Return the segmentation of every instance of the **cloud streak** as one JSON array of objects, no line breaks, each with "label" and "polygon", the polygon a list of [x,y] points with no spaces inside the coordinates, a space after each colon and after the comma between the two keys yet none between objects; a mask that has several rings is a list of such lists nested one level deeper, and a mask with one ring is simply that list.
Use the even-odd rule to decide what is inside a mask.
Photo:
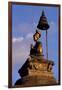
[{"label": "cloud streak", "polygon": [[28,39],[33,37],[33,33],[28,33],[26,37]]},{"label": "cloud streak", "polygon": [[27,59],[30,52],[30,46],[32,42],[33,44],[33,38],[32,37],[33,33],[29,32],[31,33],[28,33],[25,37],[13,38],[12,41],[12,57],[13,65],[14,65],[22,61],[22,62],[26,60]]},{"label": "cloud streak", "polygon": [[20,37],[16,38],[18,37],[13,37],[12,40],[13,43],[17,42],[21,42],[25,39],[32,39],[33,35],[32,31],[31,33],[29,33],[24,37]]},{"label": "cloud streak", "polygon": [[25,38],[21,37],[17,37],[19,38],[13,38],[12,41],[13,43],[18,42],[24,41],[22,40]]}]

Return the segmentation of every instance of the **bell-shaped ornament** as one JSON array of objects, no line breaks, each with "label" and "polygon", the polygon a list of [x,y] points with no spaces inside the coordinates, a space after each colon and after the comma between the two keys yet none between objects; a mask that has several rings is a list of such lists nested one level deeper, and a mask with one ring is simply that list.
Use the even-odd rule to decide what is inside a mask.
[{"label": "bell-shaped ornament", "polygon": [[42,11],[42,14],[40,18],[39,22],[37,26],[38,29],[43,30],[48,30],[49,26],[47,20],[47,18],[45,16],[44,11]]}]

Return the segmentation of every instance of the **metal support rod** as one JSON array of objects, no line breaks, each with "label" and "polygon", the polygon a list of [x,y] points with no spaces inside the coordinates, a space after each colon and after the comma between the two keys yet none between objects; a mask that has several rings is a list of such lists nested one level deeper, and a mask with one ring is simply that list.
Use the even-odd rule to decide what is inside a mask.
[{"label": "metal support rod", "polygon": [[47,29],[46,32],[46,57],[48,61],[48,44],[47,33]]}]

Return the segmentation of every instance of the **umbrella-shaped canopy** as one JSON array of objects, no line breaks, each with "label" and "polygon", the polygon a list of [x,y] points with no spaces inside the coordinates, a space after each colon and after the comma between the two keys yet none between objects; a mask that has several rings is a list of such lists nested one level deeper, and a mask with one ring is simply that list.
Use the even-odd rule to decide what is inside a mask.
[{"label": "umbrella-shaped canopy", "polygon": [[47,21],[47,17],[46,19],[45,14],[43,10],[42,13],[42,14],[40,18],[39,22],[37,26],[38,29],[43,30],[48,30],[49,26],[48,22]]}]

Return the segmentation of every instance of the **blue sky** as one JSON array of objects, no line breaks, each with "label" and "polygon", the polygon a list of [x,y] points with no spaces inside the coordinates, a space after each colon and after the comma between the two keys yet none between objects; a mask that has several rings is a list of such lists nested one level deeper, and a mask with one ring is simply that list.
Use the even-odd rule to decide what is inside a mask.
[{"label": "blue sky", "polygon": [[[35,6],[19,5],[12,5],[12,84],[14,84],[16,80],[20,78],[18,72],[19,68],[21,67],[28,57],[29,55],[30,48],[30,44],[32,44],[33,43],[34,45],[34,41],[33,41],[32,37],[36,30],[36,27],[37,25],[42,12],[43,9],[45,12],[45,14],[47,18],[48,22],[50,26],[49,30],[48,31],[48,56],[49,60],[53,60],[55,64],[55,66],[53,68],[54,75],[57,81],[58,79],[58,11],[59,11],[58,7],[46,6]],[[46,47],[45,43],[46,45],[45,38],[46,40],[45,35],[46,34],[45,31],[41,31],[41,36],[40,41],[42,42],[43,48],[44,58],[46,58]]]}]

